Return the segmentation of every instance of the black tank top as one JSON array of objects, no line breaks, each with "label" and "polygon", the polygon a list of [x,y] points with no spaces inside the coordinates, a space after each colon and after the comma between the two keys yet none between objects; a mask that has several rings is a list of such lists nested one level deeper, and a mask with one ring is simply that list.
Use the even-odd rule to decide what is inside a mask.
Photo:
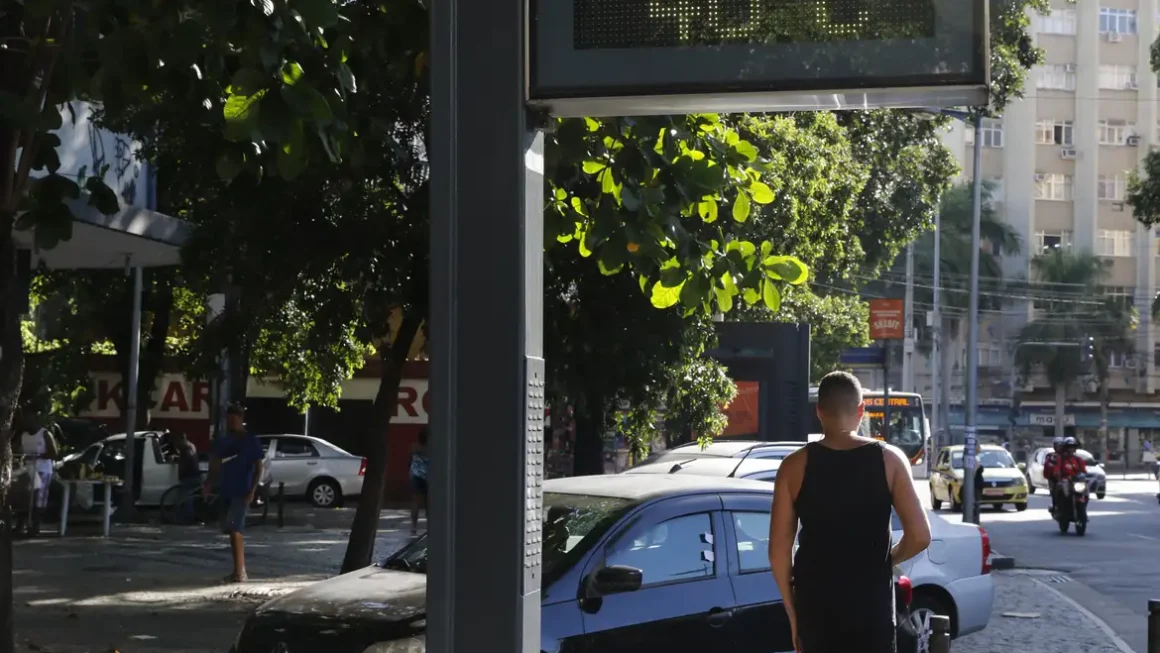
[{"label": "black tank top", "polygon": [[859,621],[868,625],[894,622],[894,595],[893,570],[890,560],[892,499],[885,469],[882,443],[870,443],[848,450],[831,449],[818,442],[808,443],[806,467],[800,489],[794,505],[801,525],[794,565],[795,598],[805,612],[816,618],[841,615],[841,619]]}]

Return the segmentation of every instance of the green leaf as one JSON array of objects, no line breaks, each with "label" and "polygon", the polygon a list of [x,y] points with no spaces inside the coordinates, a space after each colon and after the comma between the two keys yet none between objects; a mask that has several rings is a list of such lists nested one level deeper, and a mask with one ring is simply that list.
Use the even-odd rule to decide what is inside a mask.
[{"label": "green leaf", "polygon": [[681,290],[684,285],[683,281],[680,285],[673,287],[666,287],[659,281],[653,285],[650,299],[651,303],[655,308],[662,309],[670,308],[678,303],[680,299]]},{"label": "green leaf", "polygon": [[751,306],[755,305],[760,299],[760,295],[756,289],[752,288],[746,288],[743,293],[743,297],[747,304]]},{"label": "green leaf", "polygon": [[617,185],[614,177],[611,168],[605,168],[600,174],[598,178],[600,179],[602,187],[602,192],[606,194],[615,194],[617,189]]},{"label": "green leaf", "polygon": [[120,205],[115,192],[99,177],[90,177],[85,184],[85,188],[89,194],[89,199],[88,204],[96,209],[103,214],[110,215],[117,213],[120,209]]},{"label": "green leaf", "polygon": [[714,288],[718,306],[722,313],[727,313],[733,308],[733,303],[732,294],[725,289],[719,288]]},{"label": "green leaf", "polygon": [[778,290],[773,282],[767,279],[762,280],[762,298],[769,310],[775,313],[779,311],[781,298]]},{"label": "green leaf", "polygon": [[716,199],[708,197],[698,203],[698,213],[702,220],[707,223],[711,223],[717,220],[718,214],[718,205]]},{"label": "green leaf", "polygon": [[282,68],[282,79],[284,84],[293,86],[298,83],[304,73],[302,66],[296,62],[287,62]]},{"label": "green leaf", "polygon": [[217,159],[215,163],[215,169],[220,179],[228,184],[240,173],[243,167],[242,163],[234,158],[228,153],[222,153]]},{"label": "green leaf", "polygon": [[333,0],[292,0],[291,7],[299,13],[308,27],[328,28],[333,27],[339,22],[339,12],[337,6]]},{"label": "green leaf", "polygon": [[291,138],[279,148],[276,160],[279,176],[286,180],[293,180],[305,171],[309,161],[303,127],[301,122],[295,122],[291,132]]},{"label": "green leaf", "polygon": [[778,279],[794,285],[800,285],[808,279],[809,269],[804,263],[795,257],[789,256],[769,256],[762,261],[766,276],[774,279]]},{"label": "green leaf", "polygon": [[740,222],[745,222],[749,217],[751,209],[750,198],[745,192],[738,192],[737,196],[732,208],[732,216],[735,221]]},{"label": "green leaf", "polygon": [[227,100],[223,109],[223,114],[226,122],[224,133],[226,139],[234,142],[238,142],[250,139],[258,117],[260,113],[260,101],[267,91],[261,91],[252,96],[231,95]]},{"label": "green leaf", "polygon": [[617,274],[625,267],[623,263],[621,263],[612,268],[607,267],[603,260],[598,260],[598,268],[602,275],[609,276],[613,276]]},{"label": "green leaf", "polygon": [[347,64],[341,62],[338,67],[338,73],[341,85],[349,92],[352,93],[357,93],[357,85],[355,76]]},{"label": "green leaf", "polygon": [[755,181],[749,185],[748,189],[753,201],[759,204],[770,204],[775,198],[773,191],[767,184]]},{"label": "green leaf", "polygon": [[[753,162],[757,159],[758,155],[757,149],[750,143],[746,141],[739,141],[733,144],[734,149],[749,162]],[[735,132],[731,134],[735,136]]]},{"label": "green leaf", "polygon": [[[252,96],[268,87],[270,79],[260,71],[253,68],[240,68],[231,79],[230,86],[231,95],[244,96]],[[298,65],[299,75],[302,68]]]},{"label": "green leaf", "polygon": [[752,242],[741,240],[733,240],[726,245],[725,250],[727,253],[735,250],[739,252],[743,258],[747,258],[753,255],[756,251],[756,247]]},{"label": "green leaf", "polygon": [[582,163],[582,170],[587,174],[597,174],[604,170],[607,166],[605,163],[593,160],[587,160]]},{"label": "green leaf", "polygon": [[597,132],[600,128],[600,123],[595,119],[589,117],[585,117],[585,122],[588,132]]},{"label": "green leaf", "polygon": [[327,122],[333,119],[333,112],[325,97],[315,88],[305,81],[299,81],[295,86],[282,86],[282,96],[292,108],[301,115],[308,116],[315,121]]}]

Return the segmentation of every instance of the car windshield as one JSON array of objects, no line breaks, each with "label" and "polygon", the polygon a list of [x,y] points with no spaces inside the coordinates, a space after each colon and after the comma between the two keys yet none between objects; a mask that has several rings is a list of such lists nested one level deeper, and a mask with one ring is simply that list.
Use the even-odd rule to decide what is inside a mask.
[{"label": "car windshield", "polygon": [[[990,469],[995,468],[1016,468],[1015,463],[1008,452],[997,450],[985,450],[978,452],[976,458],[979,466]],[[957,451],[952,454],[952,467],[955,469],[963,469],[963,455],[961,451]]]},{"label": "car windshield", "polygon": [[[544,521],[543,576],[547,580],[564,571],[600,537],[631,504],[628,499],[556,493],[544,493]],[[424,535],[386,559],[383,564],[383,568],[423,573],[427,573],[427,560],[428,540]]]}]

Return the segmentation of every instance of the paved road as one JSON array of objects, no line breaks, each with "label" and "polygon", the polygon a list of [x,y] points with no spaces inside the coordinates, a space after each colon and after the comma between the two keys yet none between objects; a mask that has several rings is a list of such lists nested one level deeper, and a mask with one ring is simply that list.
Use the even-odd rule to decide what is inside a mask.
[{"label": "paved road", "polygon": [[[1003,512],[983,511],[981,523],[991,536],[993,547],[1003,554],[1014,557],[1018,567],[1057,570],[1064,572],[1051,578],[1052,586],[1078,602],[1106,622],[1138,653],[1147,651],[1146,611],[1148,598],[1160,598],[1160,509],[1156,497],[1158,486],[1157,481],[1109,479],[1108,495],[1102,500],[1094,500],[1090,507],[1091,524],[1085,537],[1061,536],[1047,509],[1049,501],[1042,490],[1032,496],[1029,509],[1021,513],[1008,508]],[[925,504],[929,501],[926,481],[916,481]],[[961,518],[945,510],[940,513],[953,521]]]}]

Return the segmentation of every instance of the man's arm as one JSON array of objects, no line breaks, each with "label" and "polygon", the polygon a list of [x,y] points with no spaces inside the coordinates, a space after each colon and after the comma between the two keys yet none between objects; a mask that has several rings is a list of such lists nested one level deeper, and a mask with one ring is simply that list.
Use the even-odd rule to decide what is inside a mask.
[{"label": "man's arm", "polygon": [[217,478],[220,473],[221,467],[221,458],[219,454],[216,450],[211,450],[210,455],[208,472],[203,482],[203,492],[208,494],[211,487],[212,479]]},{"label": "man's arm", "polygon": [[769,538],[769,556],[772,572],[782,597],[784,608],[791,624],[796,629],[796,607],[793,589],[793,548],[798,528],[798,520],[794,504],[794,496],[801,483],[805,452],[804,448],[786,457],[780,468],[773,500]]},{"label": "man's arm", "polygon": [[258,458],[254,464],[254,470],[253,477],[250,488],[247,495],[250,503],[252,503],[255,497],[257,489],[261,481],[264,464],[264,458]]},{"label": "man's arm", "polygon": [[892,503],[902,525],[903,534],[898,543],[891,549],[891,563],[897,565],[916,556],[928,547],[931,540],[930,525],[913,484],[910,464],[903,453],[895,447],[889,446],[884,448],[886,467],[891,487]]}]

